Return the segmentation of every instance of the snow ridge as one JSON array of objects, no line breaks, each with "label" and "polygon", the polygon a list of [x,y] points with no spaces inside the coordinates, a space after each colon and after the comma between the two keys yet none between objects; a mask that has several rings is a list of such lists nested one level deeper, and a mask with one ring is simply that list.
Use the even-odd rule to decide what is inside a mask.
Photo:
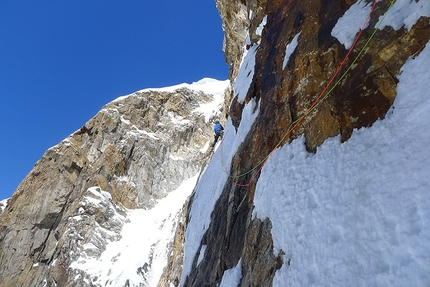
[{"label": "snow ridge", "polygon": [[201,239],[208,228],[211,220],[211,214],[228,178],[227,174],[223,171],[223,166],[229,167],[236,151],[247,135],[259,112],[259,104],[258,106],[253,98],[245,107],[243,111],[242,120],[236,133],[235,128],[229,118],[226,126],[224,137],[221,143],[222,147],[218,148],[202,176],[195,189],[191,210],[189,212],[190,218],[185,235],[184,252],[185,256],[182,276],[180,286],[184,286],[186,277],[190,274],[194,258],[197,253],[200,246]]}]

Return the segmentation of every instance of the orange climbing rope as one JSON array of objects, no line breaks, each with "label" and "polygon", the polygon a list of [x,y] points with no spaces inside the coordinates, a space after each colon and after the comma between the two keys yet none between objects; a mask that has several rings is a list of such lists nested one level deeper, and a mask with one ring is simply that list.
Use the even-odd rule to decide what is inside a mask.
[{"label": "orange climbing rope", "polygon": [[[245,187],[249,186],[255,179],[262,169],[264,165],[273,153],[299,124],[303,121],[306,116],[312,111],[327,97],[346,75],[355,63],[369,43],[375,34],[394,2],[394,0],[391,1],[390,5],[379,23],[372,34],[369,38],[347,70],[343,74],[340,78],[330,90],[326,92],[334,80],[340,72],[345,63],[355,46],[363,31],[367,25],[374,10],[378,1],[379,0],[374,0],[374,2],[369,13],[368,14],[366,19],[348,52],[339,66],[339,67],[326,86],[312,104],[300,118],[295,121],[291,123],[287,131],[278,143],[265,158],[258,163],[258,164],[248,171],[240,175],[236,176],[232,176],[229,172],[224,163],[223,158],[223,143],[221,143],[221,160],[224,171],[228,176],[229,180],[236,186]],[[240,183],[235,180],[238,178],[240,178],[249,174],[258,169],[252,176],[248,183]]]}]

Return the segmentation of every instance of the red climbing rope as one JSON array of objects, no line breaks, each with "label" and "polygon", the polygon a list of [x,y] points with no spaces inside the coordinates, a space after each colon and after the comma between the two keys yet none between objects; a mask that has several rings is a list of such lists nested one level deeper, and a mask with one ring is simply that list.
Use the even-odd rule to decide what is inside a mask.
[{"label": "red climbing rope", "polygon": [[[276,146],[274,147],[264,160],[259,163],[260,166],[256,172],[255,171],[248,183],[240,183],[235,180],[235,178],[239,178],[244,176],[248,174],[258,167],[258,165],[249,171],[239,176],[234,176],[230,175],[227,169],[224,164],[222,152],[223,150],[221,145],[221,157],[223,168],[229,179],[233,184],[237,186],[244,187],[250,186],[262,169],[265,164],[269,158],[273,153],[284,141],[290,134],[304,119],[321,101],[325,99],[332,90],[330,90],[326,95],[326,92],[332,83],[339,73],[358,41],[363,31],[367,25],[370,19],[371,15],[375,8],[378,1],[379,0],[375,0],[367,17],[348,52],[341,63],[339,67],[326,86],[313,103],[299,119],[292,123],[287,131]],[[385,14],[386,14],[393,3],[392,1],[390,6]],[[332,89],[340,82],[338,81]],[[366,47],[364,46],[362,50]],[[373,37],[373,33],[371,37]],[[357,57],[361,55],[359,54]]]}]

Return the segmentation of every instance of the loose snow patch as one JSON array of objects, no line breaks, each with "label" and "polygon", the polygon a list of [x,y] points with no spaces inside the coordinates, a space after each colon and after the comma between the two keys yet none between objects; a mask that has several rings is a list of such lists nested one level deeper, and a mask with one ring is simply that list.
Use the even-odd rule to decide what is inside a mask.
[{"label": "loose snow patch", "polygon": [[159,138],[156,134],[152,132],[148,132],[144,130],[142,130],[138,128],[134,125],[132,125],[131,130],[127,131],[126,136],[126,137],[139,138],[144,138],[149,137],[155,140],[159,140]]},{"label": "loose snow patch", "polygon": [[106,199],[110,201],[112,201],[112,197],[110,193],[104,191],[97,187],[91,187],[93,188],[89,188],[88,191],[97,197],[101,199],[101,200]]},{"label": "loose snow patch", "polygon": [[299,32],[299,33],[295,35],[296,36],[292,39],[291,43],[287,44],[284,59],[283,64],[283,68],[284,70],[286,66],[290,57],[295,50],[298,44],[298,37],[300,36],[301,32]]},{"label": "loose snow patch", "polygon": [[178,125],[187,125],[192,121],[185,119],[184,118],[184,117],[178,115],[174,115],[173,112],[168,112],[169,117],[173,124]]},{"label": "loose snow patch", "polygon": [[[352,45],[358,32],[359,32],[367,18],[367,17],[371,10],[372,2],[367,3],[363,0],[359,0],[348,9],[342,17],[338,19],[338,21],[330,34],[334,37],[337,38],[340,43],[344,45],[346,49],[349,49]],[[363,28],[365,28],[369,25],[367,25]]]},{"label": "loose snow patch", "polygon": [[[393,29],[398,30],[404,25],[409,31],[415,23],[422,17],[430,17],[430,0],[423,0],[417,1],[413,0],[397,0],[392,7],[386,16],[384,21],[380,27],[382,29],[387,26],[391,26]],[[382,16],[379,18],[382,19]]]}]

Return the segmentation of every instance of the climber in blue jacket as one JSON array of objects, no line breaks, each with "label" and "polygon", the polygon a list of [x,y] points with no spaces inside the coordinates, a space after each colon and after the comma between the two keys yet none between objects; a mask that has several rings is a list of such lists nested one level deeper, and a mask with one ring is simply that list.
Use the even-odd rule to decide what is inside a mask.
[{"label": "climber in blue jacket", "polygon": [[224,128],[223,127],[217,119],[214,123],[215,124],[214,129],[214,143],[212,145],[213,148],[216,144],[218,140],[218,139],[222,140],[223,132]]}]

